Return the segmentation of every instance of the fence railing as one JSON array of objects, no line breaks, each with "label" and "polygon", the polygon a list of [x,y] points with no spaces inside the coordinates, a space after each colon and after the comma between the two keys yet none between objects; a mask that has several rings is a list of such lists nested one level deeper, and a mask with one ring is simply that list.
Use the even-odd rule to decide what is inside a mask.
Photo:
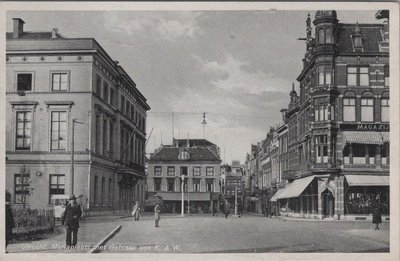
[{"label": "fence railing", "polygon": [[34,234],[50,232],[54,230],[55,224],[54,209],[35,209],[16,207],[12,207],[12,210],[14,222],[14,227],[12,231],[14,235],[30,235]]}]

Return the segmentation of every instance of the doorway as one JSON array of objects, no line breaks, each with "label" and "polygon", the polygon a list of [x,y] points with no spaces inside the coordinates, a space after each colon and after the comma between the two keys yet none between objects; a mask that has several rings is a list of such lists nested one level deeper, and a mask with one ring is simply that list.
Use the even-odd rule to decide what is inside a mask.
[{"label": "doorway", "polygon": [[334,215],[334,200],[333,193],[327,189],[321,194],[322,206],[322,213],[324,217],[333,217]]}]

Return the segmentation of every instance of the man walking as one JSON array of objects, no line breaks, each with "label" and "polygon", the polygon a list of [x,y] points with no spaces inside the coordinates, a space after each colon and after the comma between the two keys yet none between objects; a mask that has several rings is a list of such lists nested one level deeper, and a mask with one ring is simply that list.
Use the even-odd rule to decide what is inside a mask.
[{"label": "man walking", "polygon": [[224,210],[225,218],[226,220],[228,216],[230,211],[230,205],[228,201],[226,199],[224,206]]},{"label": "man walking", "polygon": [[134,215],[134,220],[137,221],[139,221],[140,214],[140,210],[141,210],[139,206],[139,202],[137,200],[133,208],[132,215],[133,217]]},{"label": "man walking", "polygon": [[[77,243],[77,237],[79,226],[79,219],[81,218],[82,214],[81,206],[77,203],[75,195],[72,195],[69,199],[69,201],[63,214],[62,217],[61,221],[64,226],[65,224],[66,230],[66,247],[68,248],[75,247]],[[72,243],[71,240],[71,234],[72,236]]]},{"label": "man walking", "polygon": [[154,209],[155,226],[155,227],[159,227],[160,213],[161,211],[159,203],[158,205],[157,203]]}]

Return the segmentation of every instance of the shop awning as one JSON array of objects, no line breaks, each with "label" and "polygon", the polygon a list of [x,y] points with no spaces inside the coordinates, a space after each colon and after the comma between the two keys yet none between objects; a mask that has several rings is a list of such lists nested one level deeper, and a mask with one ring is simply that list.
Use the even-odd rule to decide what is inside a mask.
[{"label": "shop awning", "polygon": [[349,186],[389,186],[390,180],[389,176],[377,175],[345,175],[347,182]]},{"label": "shop awning", "polygon": [[300,196],[300,195],[312,181],[314,178],[314,176],[310,176],[308,177],[307,177],[295,180],[287,186],[284,192],[282,192],[278,197],[277,195],[277,199],[294,198]]},{"label": "shop awning", "polygon": [[277,201],[277,199],[279,196],[280,195],[285,191],[285,188],[283,188],[279,189],[271,198],[270,201]]},{"label": "shop awning", "polygon": [[369,144],[377,144],[381,145],[386,142],[389,142],[390,136],[389,132],[385,132],[359,131],[346,131],[342,132],[343,137],[346,143],[350,143]]}]

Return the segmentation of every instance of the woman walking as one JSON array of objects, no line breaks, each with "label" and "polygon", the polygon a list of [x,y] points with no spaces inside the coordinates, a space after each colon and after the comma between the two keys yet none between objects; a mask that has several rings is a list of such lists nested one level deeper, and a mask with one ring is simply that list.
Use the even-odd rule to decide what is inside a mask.
[{"label": "woman walking", "polygon": [[226,220],[228,216],[230,211],[230,205],[228,201],[226,199],[224,206],[224,210],[225,218]]},{"label": "woman walking", "polygon": [[132,216],[134,216],[134,220],[137,221],[139,221],[140,213],[140,209],[141,211],[139,204],[140,203],[136,201],[134,207],[133,206]]},{"label": "woman walking", "polygon": [[159,203],[158,205],[157,203],[154,209],[155,226],[155,227],[159,227],[160,214],[161,210]]}]

